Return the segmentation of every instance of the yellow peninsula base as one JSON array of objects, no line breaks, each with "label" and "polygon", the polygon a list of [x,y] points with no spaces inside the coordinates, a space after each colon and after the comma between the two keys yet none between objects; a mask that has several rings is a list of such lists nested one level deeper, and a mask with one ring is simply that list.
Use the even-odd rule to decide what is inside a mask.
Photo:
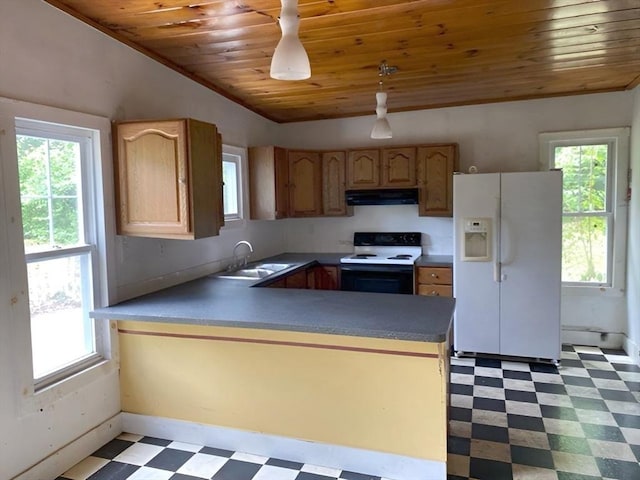
[{"label": "yellow peninsula base", "polygon": [[288,459],[398,479],[446,479],[449,360],[449,342],[436,343],[352,336],[150,322],[118,321],[120,351],[122,407],[125,431],[148,435],[169,435],[174,439],[194,442],[194,434],[201,440],[215,442],[213,446],[272,456],[280,453]]}]

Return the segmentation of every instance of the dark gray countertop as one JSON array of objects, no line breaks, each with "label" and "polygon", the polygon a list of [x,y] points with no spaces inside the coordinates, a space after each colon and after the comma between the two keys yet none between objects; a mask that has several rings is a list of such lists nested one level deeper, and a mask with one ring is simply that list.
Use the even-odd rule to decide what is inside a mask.
[{"label": "dark gray countertop", "polygon": [[[451,324],[455,301],[451,298],[355,292],[271,288],[249,288],[259,281],[224,279],[212,275],[91,312],[93,317],[116,320],[131,320],[293,331],[430,342],[443,342]],[[322,264],[338,264],[341,254],[283,254],[265,260],[269,262],[296,263],[299,268],[317,261]]]},{"label": "dark gray countertop", "polygon": [[339,265],[342,257],[349,255],[349,252],[344,253],[286,253],[270,257],[266,261],[274,263],[307,263],[315,261],[323,265]]},{"label": "dark gray countertop", "polygon": [[424,255],[416,260],[415,265],[417,267],[453,267],[453,256],[449,255]]}]

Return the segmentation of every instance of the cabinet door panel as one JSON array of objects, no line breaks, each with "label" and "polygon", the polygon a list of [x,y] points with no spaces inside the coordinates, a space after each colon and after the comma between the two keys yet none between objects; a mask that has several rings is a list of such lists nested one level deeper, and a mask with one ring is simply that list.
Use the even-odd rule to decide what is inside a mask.
[{"label": "cabinet door panel", "polygon": [[419,197],[419,216],[453,216],[453,173],[457,164],[457,150],[456,145],[423,146],[418,149],[418,171]]},{"label": "cabinet door panel", "polygon": [[289,161],[289,216],[295,217],[318,216],[322,215],[322,193],[321,189],[322,183],[322,171],[320,153],[314,152],[290,151],[288,155]]},{"label": "cabinet door panel", "polygon": [[275,182],[275,218],[278,219],[287,217],[289,213],[289,167],[287,155],[287,151],[285,149],[278,147],[274,147],[274,154]]},{"label": "cabinet door panel", "polygon": [[354,150],[349,152],[347,168],[347,189],[366,189],[379,187],[380,183],[380,152],[377,150]]},{"label": "cabinet door panel", "polygon": [[317,266],[313,268],[314,280],[314,288],[322,290],[339,290],[339,271],[337,266]]},{"label": "cabinet door panel", "polygon": [[345,216],[351,214],[352,209],[348,208],[346,204],[345,194],[346,184],[346,155],[344,151],[337,151],[335,152],[324,152],[322,156],[323,180],[323,214],[326,216]]},{"label": "cabinet door panel", "polygon": [[413,146],[412,147],[399,148],[383,149],[382,172],[382,186],[395,187],[412,187],[416,186],[416,150]]},{"label": "cabinet door panel", "polygon": [[192,222],[191,229],[195,238],[202,238],[217,235],[224,222],[224,213],[222,201],[222,151],[221,138],[215,126],[205,122],[189,119],[187,123],[188,127],[188,158],[189,178],[191,210],[190,218]]},{"label": "cabinet door panel", "polygon": [[154,232],[176,234],[187,234],[190,228],[189,209],[189,190],[185,142],[186,126],[184,121],[121,124],[117,126],[118,152],[117,166],[118,184],[118,202],[120,210],[118,217],[118,232],[125,235],[149,234]]},{"label": "cabinet door panel", "polygon": [[435,284],[452,285],[452,269],[447,267],[418,267],[418,282],[421,284]]},{"label": "cabinet door panel", "polygon": [[221,140],[215,125],[192,119],[121,122],[114,125],[117,226],[117,234],[161,238],[194,239],[217,235],[223,222]]},{"label": "cabinet door panel", "polygon": [[306,270],[302,270],[304,271],[297,272],[287,276],[285,279],[286,288],[292,288],[307,289],[307,274]]},{"label": "cabinet door panel", "polygon": [[449,285],[432,285],[420,284],[418,287],[418,294],[424,296],[433,296],[452,297],[453,286]]}]

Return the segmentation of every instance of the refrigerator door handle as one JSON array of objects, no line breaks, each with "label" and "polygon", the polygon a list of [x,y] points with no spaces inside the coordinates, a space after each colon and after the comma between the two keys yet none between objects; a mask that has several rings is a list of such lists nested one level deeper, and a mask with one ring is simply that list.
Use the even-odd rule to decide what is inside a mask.
[{"label": "refrigerator door handle", "polygon": [[501,264],[500,259],[501,247],[500,242],[501,234],[500,236],[501,228],[501,201],[500,197],[496,197],[496,201],[494,217],[494,225],[495,225],[493,238],[494,237],[493,244],[494,242],[494,261],[493,270],[494,282],[500,283],[502,279],[501,270]]}]

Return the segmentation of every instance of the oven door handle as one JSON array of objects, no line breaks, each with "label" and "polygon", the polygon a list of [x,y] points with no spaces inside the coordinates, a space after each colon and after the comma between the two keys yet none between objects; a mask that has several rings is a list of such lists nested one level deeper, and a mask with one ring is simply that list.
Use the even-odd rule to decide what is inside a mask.
[{"label": "oven door handle", "polygon": [[383,266],[378,265],[364,264],[359,265],[347,264],[340,264],[341,271],[365,272],[380,273],[412,273],[414,268],[412,265],[392,266],[387,264],[383,264]]}]

